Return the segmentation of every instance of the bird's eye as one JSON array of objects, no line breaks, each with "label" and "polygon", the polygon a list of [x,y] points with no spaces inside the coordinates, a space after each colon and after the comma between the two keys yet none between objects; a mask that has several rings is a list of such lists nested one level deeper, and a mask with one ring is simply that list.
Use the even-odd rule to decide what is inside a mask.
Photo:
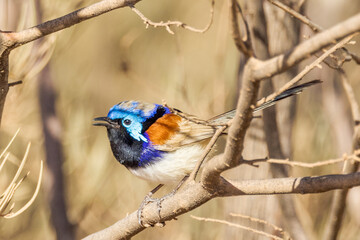
[{"label": "bird's eye", "polygon": [[124,119],[123,121],[123,125],[126,127],[131,125],[132,121],[129,119]]}]

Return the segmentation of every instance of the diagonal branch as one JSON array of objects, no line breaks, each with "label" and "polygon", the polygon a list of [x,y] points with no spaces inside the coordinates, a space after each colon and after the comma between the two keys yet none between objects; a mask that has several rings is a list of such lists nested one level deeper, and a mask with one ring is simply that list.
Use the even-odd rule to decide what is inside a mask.
[{"label": "diagonal branch", "polygon": [[143,21],[147,29],[150,25],[151,26],[155,28],[160,27],[165,27],[166,30],[171,34],[175,34],[173,30],[171,30],[170,26],[181,27],[187,30],[194,32],[200,33],[204,33],[209,30],[210,27],[213,21],[214,11],[214,6],[215,2],[216,1],[212,0],[211,5],[209,21],[206,26],[202,29],[200,29],[190,26],[187,24],[183,22],[179,21],[170,21],[170,20],[166,22],[160,21],[162,22],[155,22],[145,17],[143,13],[134,7],[135,6],[130,5],[131,10],[137,14]]},{"label": "diagonal branch", "polygon": [[[320,32],[324,30],[322,27],[310,20],[310,19],[291,8],[277,0],[267,0],[271,3],[279,8],[283,10],[303,23],[310,27],[313,32],[316,33]],[[358,64],[360,64],[360,60],[358,56],[354,53],[350,52],[348,49],[344,48],[343,47],[344,54],[348,56]],[[331,65],[327,63],[329,67],[333,68],[331,66]],[[346,59],[347,58],[343,59],[346,60]]]},{"label": "diagonal branch", "polygon": [[302,22],[307,25],[316,33],[321,31],[322,29],[320,26],[314,23],[307,18],[303,15],[281,2],[276,0],[268,0],[270,3],[276,6],[281,9],[290,14],[301,21]]},{"label": "diagonal branch", "polygon": [[288,69],[317,51],[333,43],[334,39],[335,40],[341,39],[347,36],[356,32],[360,31],[360,13],[334,26],[329,29],[317,34],[311,38],[299,44],[295,48],[288,52],[284,54],[279,55],[268,60],[261,62],[254,72],[254,79],[261,80],[265,78],[271,77],[284,71]]},{"label": "diagonal branch", "polygon": [[313,69],[320,66],[320,63],[324,61],[327,57],[338,49],[341,48],[351,40],[354,36],[358,34],[359,33],[355,33],[345,38],[336,44],[331,48],[324,53],[318,58],[309,65],[304,68],[301,72],[288,82],[276,92],[273,93],[257,102],[257,106],[259,106],[265,102],[273,100],[277,96],[282,92],[286,91],[288,89],[294,85],[298,82],[308,73]]},{"label": "diagonal branch", "polygon": [[113,10],[133,5],[141,0],[104,0],[97,3],[91,5],[87,7],[82,8],[73,12],[63,16],[40,24],[36,26],[30,28],[19,32],[8,32],[0,31],[0,34],[4,36],[0,44],[6,47],[12,49],[45,36],[49,34],[54,33],[84,21],[98,16]]}]

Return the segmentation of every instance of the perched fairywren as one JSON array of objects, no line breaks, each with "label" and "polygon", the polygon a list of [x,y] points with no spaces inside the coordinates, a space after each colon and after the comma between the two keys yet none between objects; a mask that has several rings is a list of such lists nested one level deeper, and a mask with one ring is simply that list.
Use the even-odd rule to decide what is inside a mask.
[{"label": "perched fairywren", "polygon": [[[207,125],[197,123],[189,119],[195,117],[184,118],[171,112],[169,108],[161,105],[134,101],[123,101],[111,108],[107,116],[95,118],[96,123],[93,125],[106,127],[112,151],[116,159],[135,175],[146,180],[164,184],[177,182],[192,171],[199,160],[210,138],[212,137],[216,130],[215,124],[225,124],[235,116],[235,110],[230,111],[210,119]],[[272,101],[266,102],[254,110],[254,112],[258,111],[273,105],[277,101],[301,92],[303,88],[321,82],[318,79],[289,89],[281,93]]]}]

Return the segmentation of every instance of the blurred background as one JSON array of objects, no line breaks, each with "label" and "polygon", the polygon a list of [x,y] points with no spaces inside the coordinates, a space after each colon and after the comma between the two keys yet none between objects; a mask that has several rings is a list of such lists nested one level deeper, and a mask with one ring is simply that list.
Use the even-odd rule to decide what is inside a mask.
[{"label": "blurred background", "polygon": [[[202,34],[172,27],[175,34],[171,35],[163,28],[147,28],[138,16],[128,8],[113,11],[14,50],[10,56],[9,82],[22,80],[23,84],[11,87],[6,102],[0,132],[0,151],[5,147],[18,128],[20,132],[10,150],[10,158],[0,176],[0,188],[5,187],[9,178],[13,175],[25,151],[28,142],[32,143],[29,158],[24,170],[32,172],[14,196],[15,210],[30,198],[36,186],[40,160],[59,159],[58,163],[47,162],[40,193],[31,208],[14,219],[0,219],[0,239],[77,239],[109,226],[137,209],[145,196],[154,186],[133,176],[115,160],[111,152],[105,129],[92,126],[92,118],[106,115],[111,106],[125,100],[137,100],[160,103],[164,100],[171,106],[205,119],[234,108],[239,85],[238,78],[240,55],[231,37],[230,14],[227,1],[215,1],[213,24],[208,31]],[[291,129],[291,157],[296,161],[311,162],[340,157],[345,153],[351,154],[353,125],[349,106],[334,72],[325,66],[312,72],[304,80],[320,79],[324,81],[322,85],[307,90],[297,98],[295,122]],[[192,219],[190,215],[223,219],[272,232],[258,223],[241,220],[228,214],[237,213],[263,219],[282,227],[285,220],[281,218],[280,209],[275,196],[244,196],[224,199],[215,199],[175,221],[168,222],[165,228],[147,229],[133,239],[266,239],[256,234],[218,224],[201,222]],[[97,1],[0,0],[0,30],[19,31],[91,4]],[[197,28],[203,28],[209,21],[211,4],[209,0],[195,1],[184,1],[144,0],[135,6],[146,16],[154,21],[179,20]],[[325,226],[333,192],[313,195],[293,196],[299,219],[310,239],[319,239]],[[359,12],[360,2],[349,0],[315,0],[306,2],[304,9],[307,16],[322,27],[327,28]],[[338,239],[360,239],[360,219],[354,213],[359,193],[351,191],[349,198],[349,205],[340,234]],[[254,134],[249,134],[245,154],[249,158],[266,156],[263,133],[259,130],[260,120],[254,120]],[[263,179],[271,177],[268,164],[261,164],[258,169],[241,166],[226,173],[238,179]],[[291,176],[299,176],[340,173],[342,168],[340,164],[313,169],[295,168],[289,169]],[[359,68],[352,61],[344,66],[359,103],[360,99]],[[300,36],[302,40],[312,35],[307,26],[301,26]],[[56,233],[54,223],[68,230]],[[359,43],[348,48],[359,54]],[[64,195],[55,193],[53,189],[62,189]],[[54,183],[60,178],[64,185]],[[245,11],[245,15],[252,15],[251,11]],[[223,145],[220,141],[218,153]],[[166,188],[161,194],[171,190]],[[60,210],[59,216],[54,209]]]}]

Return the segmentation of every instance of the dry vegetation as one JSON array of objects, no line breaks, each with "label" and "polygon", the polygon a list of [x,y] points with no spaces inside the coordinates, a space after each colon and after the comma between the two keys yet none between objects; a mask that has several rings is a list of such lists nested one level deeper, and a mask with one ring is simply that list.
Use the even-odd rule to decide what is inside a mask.
[{"label": "dry vegetation", "polygon": [[[77,239],[106,228],[135,211],[147,193],[153,186],[133,176],[115,160],[111,153],[105,131],[92,126],[92,118],[106,114],[111,106],[120,101],[132,99],[161,103],[163,99],[172,106],[205,119],[236,107],[238,92],[238,72],[240,57],[242,62],[245,54],[252,55],[247,45],[242,46],[233,42],[241,39],[234,30],[229,3],[235,1],[215,1],[211,26],[207,29],[212,14],[210,1],[188,1],[143,0],[135,6],[143,15],[139,16],[129,7],[112,11],[12,50],[10,57],[9,83],[20,81],[24,83],[10,87],[1,119],[0,140],[1,153],[20,126],[21,130],[9,151],[8,162],[1,171],[0,193],[15,174],[29,142],[33,143],[24,170],[32,172],[14,194],[15,212],[29,201],[37,185],[40,160],[57,151],[62,152],[63,163],[54,167],[62,170],[64,196],[52,193],[54,181],[60,178],[53,171],[49,163],[45,164],[42,188],[32,206],[14,219],[0,219],[0,239],[69,239],[73,235]],[[286,101],[278,106],[278,124],[283,152],[270,151],[271,163],[288,158],[295,164],[310,163],[306,166],[288,166],[289,162],[280,165],[263,163],[267,153],[262,119],[255,119],[247,133],[243,155],[245,159],[262,159],[257,168],[245,164],[226,172],[224,176],[244,184],[243,191],[252,189],[239,180],[268,179],[285,176],[296,177],[336,174],[352,170],[344,168],[344,160],[351,158],[359,160],[353,153],[354,114],[345,92],[343,75],[323,64],[304,77],[303,81],[318,79],[323,80],[322,86],[308,89],[297,98],[297,102]],[[270,239],[253,229],[281,237],[290,236],[294,239],[333,239],[327,235],[334,191],[320,194],[289,195],[281,200],[275,195],[245,196],[214,199],[173,221],[167,222],[165,228],[135,229],[141,232],[133,239]],[[96,1],[0,0],[0,31],[19,31],[90,5]],[[257,45],[254,52],[259,59],[267,59],[285,51],[281,47],[290,48],[314,35],[312,29],[266,1],[264,10],[268,24],[269,52],[263,51],[256,38],[252,39]],[[323,0],[307,0],[301,9],[313,22],[326,29],[358,13],[360,9],[360,2],[352,0],[335,1]],[[359,187],[349,191],[346,208],[337,239],[360,239]],[[360,103],[360,69],[354,60],[343,65],[356,101]],[[327,50],[323,50],[300,64],[297,69],[292,68],[280,79],[273,80],[277,90]],[[57,234],[54,228],[54,207],[62,196],[65,200],[64,211],[60,212],[69,222],[56,223],[68,230]],[[205,33],[198,33],[173,24],[167,29],[162,26],[169,20],[180,20]],[[255,14],[251,4],[246,0],[240,2],[245,18],[251,18]],[[351,51],[359,54],[359,36],[346,40],[357,42],[346,46]],[[338,163],[317,167],[310,164],[336,158]],[[278,29],[299,29],[296,36],[279,34]],[[56,150],[46,152],[45,147],[48,140],[58,144]],[[226,146],[224,139],[219,140],[217,154]],[[267,86],[258,96],[266,96],[273,92]],[[295,221],[287,218],[288,210],[298,215]],[[150,209],[144,212],[152,219],[157,216]],[[243,37],[245,27],[237,14],[241,31]],[[191,215],[208,218],[206,222],[196,220]],[[291,208],[282,212],[287,201],[291,201]],[[159,196],[171,190],[171,188],[160,191]],[[42,109],[54,111],[47,116]],[[264,120],[273,118],[264,112]],[[56,109],[48,108],[52,100]],[[275,122],[268,120],[271,129]],[[293,22],[284,24],[288,17]],[[260,83],[264,85],[271,81],[265,80]],[[159,27],[151,26],[156,21]],[[295,112],[288,111],[289,105]],[[129,218],[129,226],[134,218]],[[343,54],[338,50],[335,55]]]}]

